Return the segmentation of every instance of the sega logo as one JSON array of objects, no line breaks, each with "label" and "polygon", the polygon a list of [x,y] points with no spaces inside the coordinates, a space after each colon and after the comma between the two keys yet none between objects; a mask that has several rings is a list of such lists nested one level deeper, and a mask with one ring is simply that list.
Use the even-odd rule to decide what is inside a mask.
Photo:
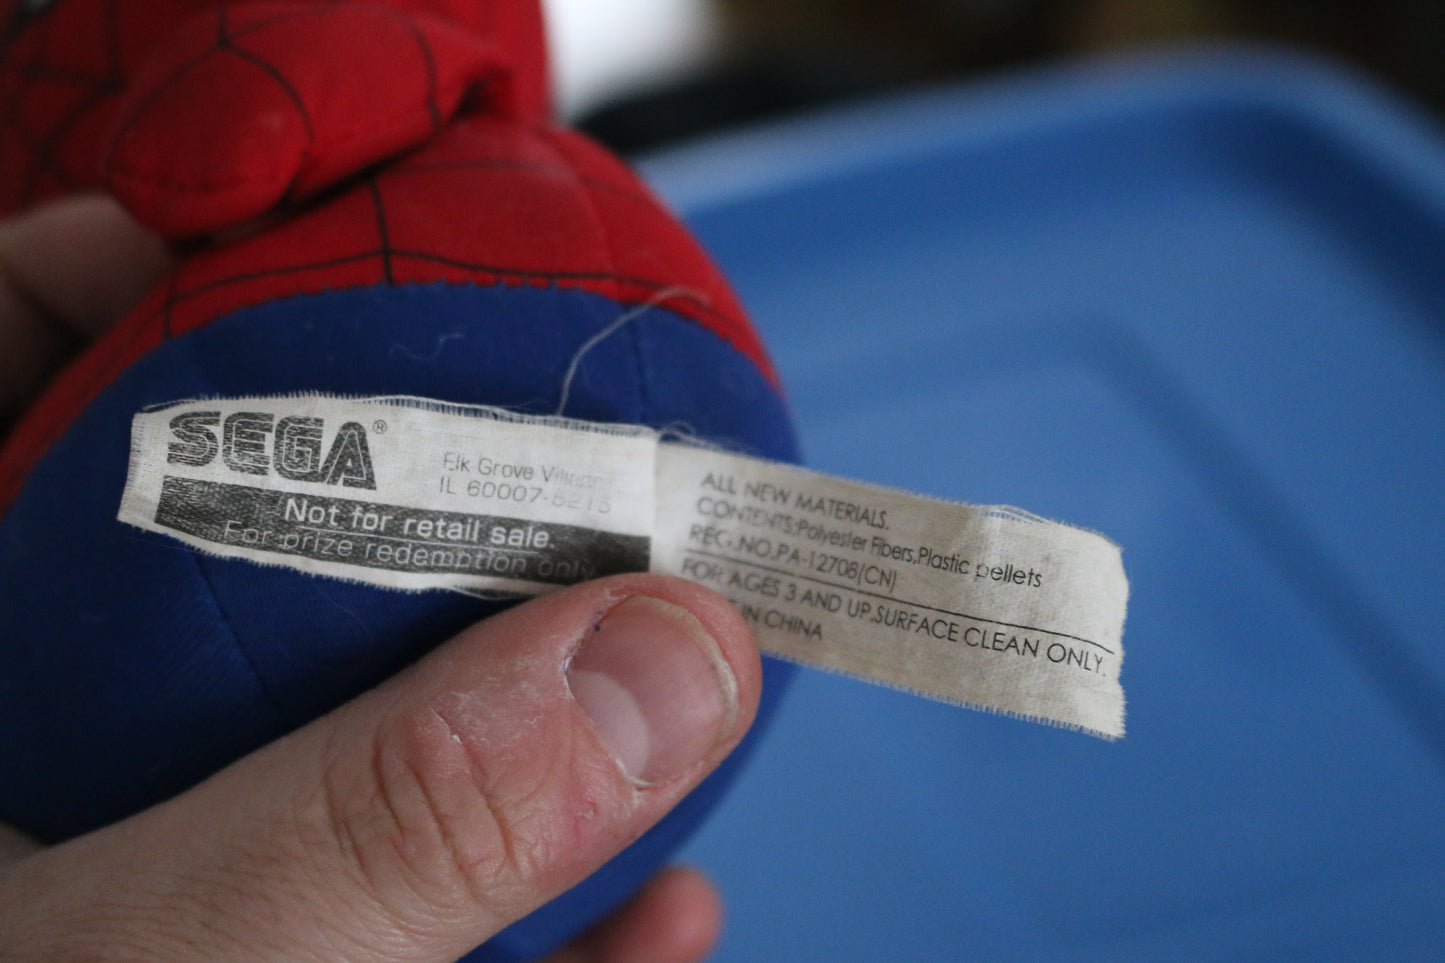
[{"label": "sega logo", "polygon": [[251,475],[266,475],[272,471],[289,480],[376,490],[372,460],[364,427],[355,421],[342,424],[327,446],[324,419],[307,416],[277,417],[269,412],[235,412],[222,420],[220,411],[188,411],[171,418],[167,462],[197,467],[209,464],[219,456],[224,465],[235,472]]}]

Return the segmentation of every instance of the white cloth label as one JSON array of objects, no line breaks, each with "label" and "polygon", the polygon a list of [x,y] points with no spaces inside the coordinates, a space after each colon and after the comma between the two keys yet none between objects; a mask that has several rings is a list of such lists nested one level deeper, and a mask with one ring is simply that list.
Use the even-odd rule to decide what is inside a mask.
[{"label": "white cloth label", "polygon": [[954,702],[1116,738],[1123,735],[1124,697],[1119,681],[1127,587],[1118,548],[1103,537],[1008,508],[947,503],[689,444],[666,442],[650,428],[596,424],[403,398],[348,399],[308,396],[197,401],[141,412],[133,420],[131,462],[118,519],[210,553],[399,589],[451,589],[488,594],[533,594],[602,575],[646,570],[684,576],[714,588],[735,604],[771,654]]}]

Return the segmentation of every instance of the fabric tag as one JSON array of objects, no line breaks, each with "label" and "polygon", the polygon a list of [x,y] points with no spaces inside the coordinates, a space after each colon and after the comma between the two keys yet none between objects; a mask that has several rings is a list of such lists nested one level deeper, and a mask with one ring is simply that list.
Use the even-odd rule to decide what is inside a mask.
[{"label": "fabric tag", "polygon": [[677,441],[644,427],[590,423],[414,399],[289,396],[187,402],[142,412],[133,419],[131,461],[118,519],[210,553],[403,590],[450,589],[482,594],[526,595],[609,574],[647,570],[691,578],[729,597],[773,655],[956,703],[1115,738],[1124,735],[1124,696],[1119,682],[1127,586],[1118,547],[1099,535],[1012,509],[948,503]]}]

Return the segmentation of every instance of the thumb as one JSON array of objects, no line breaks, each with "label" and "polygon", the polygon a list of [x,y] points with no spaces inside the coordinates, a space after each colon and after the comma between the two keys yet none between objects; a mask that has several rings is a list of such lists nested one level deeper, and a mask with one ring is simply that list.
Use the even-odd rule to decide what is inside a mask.
[{"label": "thumb", "polygon": [[8,960],[83,958],[169,960],[453,960],[585,877],[657,821],[732,749],[753,719],[760,685],[758,658],[749,630],[723,599],[696,585],[671,578],[636,574],[587,583],[524,604],[471,628],[383,687],[243,760],[175,800],[114,826],[23,860],[0,875],[0,940]]}]

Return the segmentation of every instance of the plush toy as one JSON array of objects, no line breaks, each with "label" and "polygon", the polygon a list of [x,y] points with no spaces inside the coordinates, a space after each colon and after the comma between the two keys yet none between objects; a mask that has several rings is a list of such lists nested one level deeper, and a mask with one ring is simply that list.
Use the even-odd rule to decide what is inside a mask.
[{"label": "plush toy", "polygon": [[[0,454],[0,819],[51,842],[118,820],[180,791],[231,761],[370,687],[500,604],[446,592],[400,592],[206,555],[116,522],[134,413],[177,399],[315,392],[354,396],[401,394],[475,404],[604,421],[678,425],[726,446],[789,461],[796,450],[774,372],[732,293],[696,243],[620,162],[549,119],[541,13],[533,0],[56,0],[0,0],[0,213],[10,214],[66,192],[107,189],[174,244],[180,264],[136,310],[64,372],[14,429]],[[736,767],[739,754],[652,833],[574,892],[504,932],[469,960],[518,959],[546,951],[626,898],[698,823]],[[769,663],[765,708],[775,702],[786,668]]]}]

